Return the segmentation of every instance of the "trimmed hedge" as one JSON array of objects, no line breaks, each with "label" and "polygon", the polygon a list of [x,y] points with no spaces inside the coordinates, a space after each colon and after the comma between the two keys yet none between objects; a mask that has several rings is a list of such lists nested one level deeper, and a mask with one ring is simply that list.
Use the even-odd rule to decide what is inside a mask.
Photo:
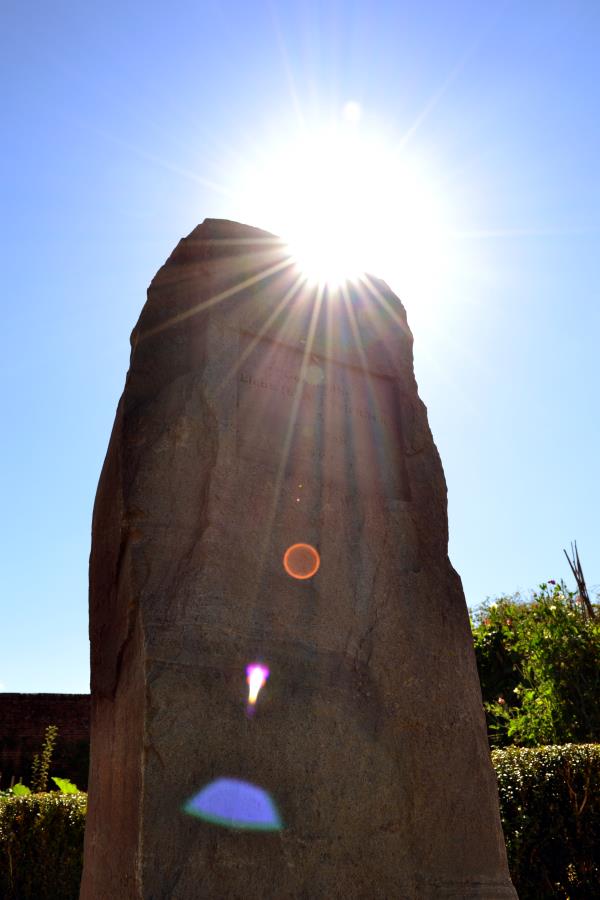
[{"label": "trimmed hedge", "polygon": [[[600,744],[572,745],[534,748],[510,748],[492,751],[492,760],[497,774],[501,814],[512,878],[521,900],[552,898],[559,900],[597,900],[600,896]],[[0,897],[4,900],[77,900],[82,867],[85,818],[87,796],[83,793],[67,794],[52,792],[24,797],[0,796]]]},{"label": "trimmed hedge", "polygon": [[498,780],[501,815],[512,879],[521,900],[538,900],[545,897],[566,900],[597,900],[600,896],[600,744],[567,745],[532,748],[508,748],[491,752]]},{"label": "trimmed hedge", "polygon": [[51,792],[19,797],[0,795],[0,897],[4,900],[78,900],[83,860],[83,844],[87,795],[82,792],[71,794]]}]

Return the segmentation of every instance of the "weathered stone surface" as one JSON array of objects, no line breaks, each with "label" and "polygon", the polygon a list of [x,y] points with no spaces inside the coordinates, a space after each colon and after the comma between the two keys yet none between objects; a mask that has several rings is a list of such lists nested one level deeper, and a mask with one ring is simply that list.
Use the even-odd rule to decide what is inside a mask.
[{"label": "weathered stone surface", "polygon": [[[92,757],[82,896],[83,900],[189,898],[486,898],[515,898],[507,867],[462,585],[447,557],[446,486],[412,370],[412,339],[401,302],[377,279],[336,298],[296,289],[298,277],[277,240],[255,228],[208,219],[180,244],[154,279],[132,339],[131,364],[100,481],[94,513],[90,582],[92,669]],[[207,824],[184,815],[181,805],[205,785],[224,775],[265,787],[275,799],[286,827],[279,833],[251,833]],[[314,545],[322,558],[318,573],[305,581],[288,577],[281,562],[286,548],[298,541]],[[251,719],[245,713],[245,666],[255,659],[266,661],[272,672]]]}]

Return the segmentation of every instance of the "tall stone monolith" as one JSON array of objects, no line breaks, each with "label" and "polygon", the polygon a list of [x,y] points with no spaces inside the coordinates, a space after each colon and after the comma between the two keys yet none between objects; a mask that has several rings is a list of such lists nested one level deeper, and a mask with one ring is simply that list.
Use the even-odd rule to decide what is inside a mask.
[{"label": "tall stone monolith", "polygon": [[[446,484],[413,373],[412,342],[404,308],[384,283],[371,277],[335,292],[306,286],[278,240],[256,228],[208,219],[182,241],[155,277],[132,337],[131,362],[96,496],[90,569],[90,628],[92,663],[92,746],[82,899],[195,900],[199,898],[394,898],[412,900],[435,898],[516,898],[508,872],[467,613],[460,580],[448,559]],[[250,782],[271,796],[282,820],[281,830],[255,831],[193,817],[183,809],[190,799],[222,777]],[[254,707],[247,706],[246,666],[260,661],[271,671]]]}]

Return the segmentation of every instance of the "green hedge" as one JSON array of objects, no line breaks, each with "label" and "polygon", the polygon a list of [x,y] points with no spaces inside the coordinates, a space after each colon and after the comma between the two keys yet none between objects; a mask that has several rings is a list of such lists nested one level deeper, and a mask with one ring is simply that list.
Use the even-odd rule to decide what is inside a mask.
[{"label": "green hedge", "polygon": [[538,900],[545,897],[569,900],[597,900],[600,896],[600,744],[567,745],[532,748],[510,748],[492,751],[492,759],[498,779],[501,815],[512,879],[521,900]]},{"label": "green hedge", "polygon": [[52,792],[20,797],[0,795],[0,897],[4,900],[78,900],[83,859],[83,843],[87,797],[86,793],[67,794]]},{"label": "green hedge", "polygon": [[[521,900],[552,898],[559,900],[597,900],[600,896],[600,744],[574,745],[535,748],[512,748],[492,751],[492,759],[498,779],[501,814],[512,878]],[[53,792],[22,797],[0,797],[0,897],[4,900],[77,900],[82,864],[86,795]]]}]

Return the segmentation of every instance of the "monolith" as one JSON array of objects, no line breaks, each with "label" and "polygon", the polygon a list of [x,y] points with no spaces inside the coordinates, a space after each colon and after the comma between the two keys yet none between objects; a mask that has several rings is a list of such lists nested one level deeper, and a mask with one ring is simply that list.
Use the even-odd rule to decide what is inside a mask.
[{"label": "monolith", "polygon": [[[307,284],[282,242],[257,228],[208,219],[180,243],[153,280],[132,338],[131,362],[96,496],[90,569],[90,628],[92,667],[92,746],[82,899],[161,900],[298,898],[515,899],[508,872],[468,618],[460,580],[448,559],[446,484],[413,373],[412,340],[403,306],[384,283],[369,276],[335,290]],[[246,669],[253,661],[269,672],[254,704],[249,703]]]}]

